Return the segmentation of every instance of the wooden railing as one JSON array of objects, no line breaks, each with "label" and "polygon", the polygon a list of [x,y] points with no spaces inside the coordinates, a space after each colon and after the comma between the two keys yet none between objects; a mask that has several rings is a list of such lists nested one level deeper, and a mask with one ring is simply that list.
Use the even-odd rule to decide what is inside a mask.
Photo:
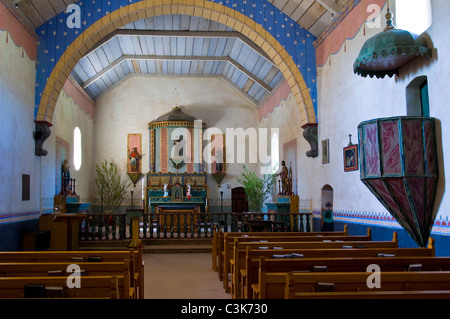
[{"label": "wooden railing", "polygon": [[[139,239],[173,238],[212,238],[215,226],[225,232],[244,232],[249,231],[252,221],[264,220],[269,221],[269,230],[275,232],[287,232],[291,231],[312,232],[312,212],[301,212],[298,214],[280,213],[203,213],[195,215],[191,213],[176,213],[168,212],[163,214],[148,213],[144,213],[139,222]],[[132,235],[131,219],[125,214],[86,214],[86,217],[80,225],[79,235],[80,241],[117,240],[131,239]]]}]

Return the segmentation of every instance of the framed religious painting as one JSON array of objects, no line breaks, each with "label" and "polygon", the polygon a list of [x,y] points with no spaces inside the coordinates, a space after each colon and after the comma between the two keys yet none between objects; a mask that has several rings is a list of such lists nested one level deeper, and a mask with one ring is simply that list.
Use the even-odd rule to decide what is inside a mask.
[{"label": "framed religious painting", "polygon": [[142,148],[141,144],[141,138],[142,140],[141,134],[128,134],[128,138],[127,149],[128,147],[127,172],[130,173],[141,173],[142,171],[142,166],[141,161],[142,157],[141,148]]},{"label": "framed religious painting", "polygon": [[356,144],[345,147],[344,147],[343,151],[344,169],[345,172],[354,171],[358,170],[359,169],[358,160],[358,146],[359,145]]},{"label": "framed religious painting", "polygon": [[141,134],[128,134],[127,139],[127,174],[135,186],[142,174],[142,138]]}]

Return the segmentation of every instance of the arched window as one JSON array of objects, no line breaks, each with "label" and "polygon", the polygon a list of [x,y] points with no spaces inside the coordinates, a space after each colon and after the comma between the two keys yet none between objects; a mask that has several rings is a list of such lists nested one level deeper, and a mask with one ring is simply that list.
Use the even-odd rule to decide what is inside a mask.
[{"label": "arched window", "polygon": [[275,132],[272,134],[271,141],[271,163],[272,171],[275,172],[280,168],[279,151],[279,137],[277,132]]},{"label": "arched window", "polygon": [[77,126],[74,130],[74,162],[75,170],[80,170],[82,163],[82,143],[81,132],[80,130]]},{"label": "arched window", "polygon": [[405,30],[419,35],[425,31],[431,26],[432,22],[432,17],[431,0],[396,0],[396,15],[395,13],[396,27],[399,29]]}]

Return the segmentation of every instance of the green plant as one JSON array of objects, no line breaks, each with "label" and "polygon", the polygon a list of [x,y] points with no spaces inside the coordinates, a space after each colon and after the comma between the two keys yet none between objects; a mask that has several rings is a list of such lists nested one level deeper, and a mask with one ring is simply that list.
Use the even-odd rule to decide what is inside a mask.
[{"label": "green plant", "polygon": [[97,190],[99,194],[102,199],[105,206],[111,209],[115,210],[120,206],[124,199],[128,188],[131,184],[129,182],[121,180],[121,176],[117,172],[117,164],[116,163],[104,161],[100,164],[102,166],[96,165],[96,179],[95,179]]},{"label": "green plant", "polygon": [[250,212],[262,212],[262,208],[266,199],[272,194],[273,188],[276,181],[276,174],[265,174],[261,177],[257,176],[255,172],[249,171],[245,165],[244,167],[244,171],[241,175],[237,180],[237,181],[244,186],[244,190],[247,196],[248,204]]}]

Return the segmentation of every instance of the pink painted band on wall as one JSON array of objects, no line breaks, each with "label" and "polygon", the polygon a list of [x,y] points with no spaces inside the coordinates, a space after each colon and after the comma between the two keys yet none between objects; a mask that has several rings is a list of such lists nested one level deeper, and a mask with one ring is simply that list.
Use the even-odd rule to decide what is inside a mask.
[{"label": "pink painted band on wall", "polygon": [[4,4],[0,2],[0,30],[7,31],[16,45],[20,47],[23,47],[28,57],[32,60],[36,60],[37,56],[37,41],[24,27],[10,11],[6,8]]},{"label": "pink painted band on wall", "polygon": [[286,100],[288,97],[291,91],[289,84],[287,82],[283,80],[284,81],[278,89],[272,95],[260,108],[258,111],[258,119],[260,122],[272,112],[273,112],[274,108],[280,105],[281,101]]},{"label": "pink painted band on wall", "polygon": [[94,117],[94,102],[91,101],[86,98],[72,83],[69,79],[67,79],[63,87],[63,92],[64,90],[65,95],[73,99],[73,100],[80,108],[82,110],[93,119]]},{"label": "pink painted band on wall", "polygon": [[335,54],[342,48],[346,39],[352,39],[359,31],[364,23],[373,15],[373,11],[368,11],[369,5],[378,5],[382,9],[386,3],[386,0],[362,0],[327,37],[316,49],[316,62],[317,66],[323,66],[326,62],[330,55]]}]

